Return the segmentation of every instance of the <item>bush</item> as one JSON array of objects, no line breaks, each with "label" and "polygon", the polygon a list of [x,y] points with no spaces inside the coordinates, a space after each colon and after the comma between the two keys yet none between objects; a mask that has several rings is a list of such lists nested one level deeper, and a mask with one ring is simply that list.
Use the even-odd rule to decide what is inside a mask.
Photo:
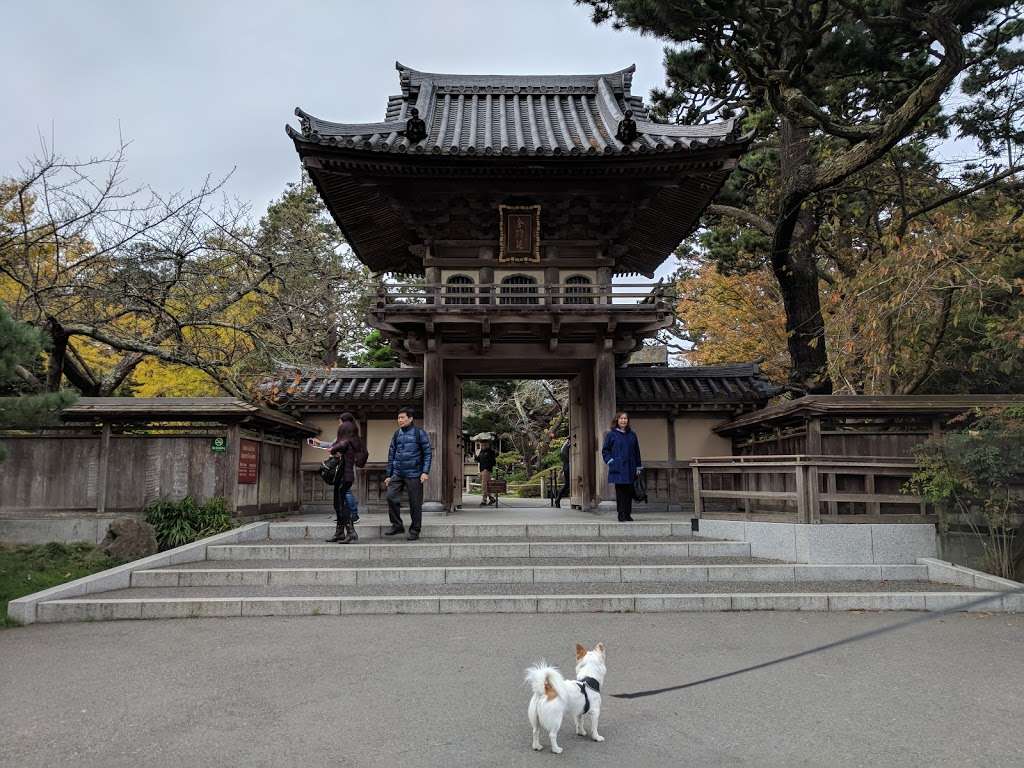
[{"label": "bush", "polygon": [[145,511],[145,520],[154,527],[161,552],[231,529],[234,525],[223,498],[215,497],[200,505],[189,495],[180,501],[159,500],[148,506]]},{"label": "bush", "polygon": [[951,525],[966,525],[982,544],[984,569],[1003,577],[1012,578],[1024,565],[1024,536],[1019,528],[1024,511],[1024,496],[1021,491],[1024,480],[1024,407],[1013,407],[975,411],[967,420],[963,429],[936,437],[917,447],[914,452],[920,467],[908,484],[909,488],[934,504],[939,511],[940,529],[944,534]]}]

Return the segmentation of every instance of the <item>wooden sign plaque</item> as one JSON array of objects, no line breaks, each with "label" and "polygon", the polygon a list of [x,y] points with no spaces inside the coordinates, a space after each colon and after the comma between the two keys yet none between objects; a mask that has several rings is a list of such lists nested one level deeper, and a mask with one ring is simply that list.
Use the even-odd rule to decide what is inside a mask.
[{"label": "wooden sign plaque", "polygon": [[522,206],[499,205],[500,226],[499,263],[540,263],[540,205]]}]

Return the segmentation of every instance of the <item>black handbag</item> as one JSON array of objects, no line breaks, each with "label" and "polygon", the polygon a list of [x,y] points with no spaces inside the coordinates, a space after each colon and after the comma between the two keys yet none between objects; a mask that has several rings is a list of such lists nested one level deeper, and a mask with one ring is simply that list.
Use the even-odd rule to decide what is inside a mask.
[{"label": "black handbag", "polygon": [[643,471],[642,471],[636,475],[633,485],[633,495],[634,501],[647,503],[648,497],[646,482]]},{"label": "black handbag", "polygon": [[319,470],[320,475],[325,483],[332,486],[335,485],[339,474],[343,468],[343,460],[336,456],[332,455],[321,463]]}]

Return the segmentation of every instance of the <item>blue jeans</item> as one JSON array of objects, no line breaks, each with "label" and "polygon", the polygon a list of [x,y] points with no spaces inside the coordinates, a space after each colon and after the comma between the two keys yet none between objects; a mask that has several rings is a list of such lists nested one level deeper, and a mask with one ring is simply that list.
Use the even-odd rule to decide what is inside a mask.
[{"label": "blue jeans", "polygon": [[356,522],[359,518],[357,501],[350,488],[346,493],[345,497],[345,501],[351,514],[351,518],[352,522]]}]

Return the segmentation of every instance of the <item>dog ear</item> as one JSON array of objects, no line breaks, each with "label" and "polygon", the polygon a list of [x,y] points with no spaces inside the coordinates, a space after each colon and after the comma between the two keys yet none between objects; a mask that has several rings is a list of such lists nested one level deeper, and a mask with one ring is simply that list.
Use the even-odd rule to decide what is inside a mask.
[{"label": "dog ear", "polygon": [[603,656],[605,653],[605,646],[603,642],[600,642],[596,645],[595,650],[600,652]]},{"label": "dog ear", "polygon": [[585,647],[577,642],[575,650],[577,662],[581,659],[586,655],[587,651]]}]

